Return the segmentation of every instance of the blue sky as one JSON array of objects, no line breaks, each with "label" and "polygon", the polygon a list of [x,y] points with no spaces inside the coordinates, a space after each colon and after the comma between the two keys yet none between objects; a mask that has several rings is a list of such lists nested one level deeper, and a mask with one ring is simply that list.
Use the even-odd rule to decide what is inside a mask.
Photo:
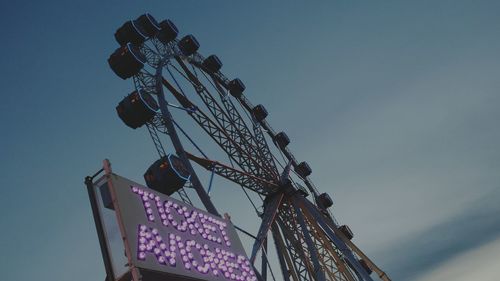
[{"label": "blue sky", "polygon": [[[270,113],[268,120],[278,130],[285,130],[292,139],[291,147],[299,158],[311,163],[315,185],[333,196],[336,219],[350,225],[355,233],[355,242],[396,280],[476,280],[491,280],[500,273],[497,252],[500,236],[500,128],[500,74],[499,1],[358,1],[291,2],[166,1],[128,1],[3,1],[0,5],[0,22],[4,31],[0,54],[2,87],[0,153],[0,220],[4,226],[0,234],[0,245],[4,253],[0,265],[6,281],[31,280],[101,280],[104,274],[83,178],[98,169],[103,158],[110,158],[116,172],[139,181],[144,170],[157,157],[145,130],[130,131],[117,117],[114,108],[119,100],[133,88],[131,82],[118,79],[108,67],[106,59],[117,46],[112,33],[126,20],[150,11],[157,19],[169,18],[175,22],[182,34],[194,33],[201,44],[200,52],[205,55],[216,53],[224,63],[223,72],[229,77],[240,77],[247,86],[247,96],[255,103],[265,104]],[[224,190],[227,184],[220,182],[212,194],[221,211],[229,210],[238,223],[251,217],[236,209],[239,199]],[[244,223],[246,228],[255,229],[256,223]]]}]

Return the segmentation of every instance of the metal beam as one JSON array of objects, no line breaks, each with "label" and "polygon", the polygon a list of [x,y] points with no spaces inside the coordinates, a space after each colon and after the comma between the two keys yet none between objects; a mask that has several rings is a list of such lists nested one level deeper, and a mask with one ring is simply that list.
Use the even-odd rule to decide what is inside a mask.
[{"label": "metal beam", "polygon": [[284,196],[283,192],[278,194],[272,195],[266,199],[264,206],[264,212],[261,224],[258,232],[257,237],[253,245],[252,252],[250,259],[250,263],[254,263],[257,253],[266,241],[267,234],[273,223],[281,205],[281,202]]},{"label": "metal beam", "polygon": [[298,278],[290,258],[288,254],[285,249],[285,246],[281,238],[281,233],[280,235],[279,229],[276,224],[273,224],[271,230],[273,237],[273,239],[277,253],[283,278],[284,278],[284,281],[290,281],[290,277],[291,275],[294,281],[298,281]]},{"label": "metal beam", "polygon": [[278,185],[265,179],[261,178],[249,173],[235,169],[219,162],[199,157],[186,152],[188,158],[201,166],[206,169],[213,172],[218,175],[236,183],[241,186],[263,195],[266,195],[272,192],[275,192],[279,187]]},{"label": "metal beam", "polygon": [[87,176],[85,179],[85,184],[87,188],[89,199],[91,206],[92,212],[97,233],[105,270],[107,275],[106,280],[115,280],[114,270],[113,269],[110,251],[107,242],[106,235],[104,230],[104,226],[101,218],[96,195],[93,182],[94,176]]},{"label": "metal beam", "polygon": [[[202,111],[192,102],[187,97],[183,95],[171,84],[165,79],[161,81],[183,107],[193,109],[189,114],[193,119],[217,144],[237,165],[246,172],[253,173],[255,174],[252,165],[256,165],[255,161],[247,152],[243,150],[239,144],[234,141],[224,129],[220,127]],[[260,176],[257,173],[256,176]]]},{"label": "metal beam", "polygon": [[322,269],[320,264],[317,250],[310,235],[309,230],[300,209],[296,206],[294,206],[298,221],[301,226],[303,233],[304,238],[308,246],[308,248],[312,262],[314,267],[315,275],[315,279],[319,281],[325,281],[326,279],[324,270]]},{"label": "metal beam", "polygon": [[[196,92],[206,106],[221,128],[223,128],[234,141],[239,144],[243,151],[256,161],[250,162],[248,168],[254,173],[259,176],[269,179],[275,178],[278,174],[273,174],[274,170],[269,167],[269,163],[262,158],[258,152],[258,148],[250,142],[256,137],[250,134],[244,134],[246,131],[246,126],[238,126],[235,122],[208,91],[208,90],[189,69],[179,57],[175,57],[175,59],[188,77],[184,76],[195,88]],[[241,157],[245,156],[242,152]],[[178,70],[174,67],[179,72]]]},{"label": "metal beam", "polygon": [[300,226],[296,220],[296,216],[293,207],[289,201],[285,201],[277,220],[276,220],[283,234],[284,241],[286,245],[285,247],[290,255],[292,263],[299,281],[308,280],[314,280],[314,275],[312,275],[313,270],[313,266],[310,261],[310,258],[306,255],[308,252],[307,246],[305,243]]},{"label": "metal beam", "polygon": [[178,136],[175,128],[173,123],[171,114],[168,108],[168,104],[165,98],[163,87],[162,69],[162,64],[156,69],[156,91],[163,120],[168,131],[173,145],[176,151],[176,153],[183,162],[183,163],[188,170],[191,176],[190,180],[201,201],[207,210],[209,212],[220,217],[220,215],[211,201],[210,198],[203,187],[188,158],[181,142]]}]

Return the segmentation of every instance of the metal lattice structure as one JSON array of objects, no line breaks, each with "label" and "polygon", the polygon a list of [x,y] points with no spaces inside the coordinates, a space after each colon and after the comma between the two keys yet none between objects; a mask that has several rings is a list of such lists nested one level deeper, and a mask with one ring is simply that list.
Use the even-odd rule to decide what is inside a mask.
[{"label": "metal lattice structure", "polygon": [[[186,187],[178,190],[178,197],[186,203],[193,205],[185,189],[192,186],[207,211],[220,215],[197,176],[193,163],[241,187],[245,192],[254,193],[261,199],[262,211],[258,211],[261,223],[256,235],[251,235],[255,240],[250,257],[256,269],[260,267],[259,280],[276,278],[271,270],[272,277],[268,276],[268,268],[273,266],[280,269],[283,280],[303,281],[308,280],[373,280],[370,274],[373,270],[381,280],[390,280],[351,240],[349,233],[336,221],[329,209],[331,202],[327,194],[320,194],[309,177],[310,169],[306,163],[299,163],[287,145],[289,140],[276,132],[266,120],[267,112],[262,106],[254,106],[243,93],[244,87],[239,79],[229,80],[220,70],[220,61],[212,56],[206,58],[197,51],[199,45],[192,35],[177,40],[177,30],[169,20],[159,24],[148,14],[132,22],[135,31],[143,36],[140,40],[118,40],[124,51],[135,51],[135,58],[139,64],[126,78],[132,78],[136,92],[140,95],[148,94],[154,97],[159,107],[152,118],[145,124],[160,157],[167,155],[165,148],[173,148],[175,153],[182,161],[191,175]],[[209,159],[193,139],[189,137],[175,120],[170,110],[176,108],[181,109],[229,159],[230,164],[224,164],[224,160]],[[267,252],[272,245],[277,252],[278,261],[270,261]],[[187,139],[198,151],[186,151],[183,144]],[[170,139],[172,146],[163,143]],[[260,259],[260,266],[255,264]],[[167,36],[171,30],[173,35]]]}]

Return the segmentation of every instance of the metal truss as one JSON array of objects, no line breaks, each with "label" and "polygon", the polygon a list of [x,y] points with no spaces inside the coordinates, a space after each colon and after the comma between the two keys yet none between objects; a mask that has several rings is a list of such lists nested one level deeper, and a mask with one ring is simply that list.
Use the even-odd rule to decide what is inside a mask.
[{"label": "metal truss", "polygon": [[252,167],[259,166],[254,158],[251,157],[235,140],[230,137],[229,133],[219,126],[198,107],[185,96],[180,93],[172,84],[165,79],[163,79],[163,84],[172,94],[183,107],[191,109],[188,113],[197,124],[207,133],[232,160],[246,172],[251,173],[255,173]]},{"label": "metal truss", "polygon": [[[219,126],[219,127],[223,129],[234,142],[239,144],[239,147],[243,150],[239,157],[244,157],[243,152],[256,161],[249,166],[244,168],[244,170],[251,172],[255,175],[261,177],[268,179],[276,179],[277,173],[276,167],[273,166],[274,162],[268,162],[259,152],[260,147],[257,145],[261,144],[250,132],[240,115],[235,114],[237,111],[227,102],[223,100],[224,108],[219,104],[208,90],[178,56],[175,59],[185,73],[185,78],[189,80],[194,87],[196,92],[210,112]],[[180,73],[179,69],[175,68]],[[228,100],[226,96],[225,100]]]},{"label": "metal truss", "polygon": [[275,183],[262,178],[257,177],[249,173],[244,172],[228,166],[218,162],[203,158],[198,157],[186,152],[189,159],[195,162],[206,169],[239,185],[250,190],[263,195],[267,195],[276,191],[280,187]]}]

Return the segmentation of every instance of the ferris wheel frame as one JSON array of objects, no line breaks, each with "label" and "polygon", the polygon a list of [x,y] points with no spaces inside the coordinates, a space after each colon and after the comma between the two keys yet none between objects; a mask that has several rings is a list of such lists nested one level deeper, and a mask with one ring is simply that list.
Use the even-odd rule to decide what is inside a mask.
[{"label": "ferris wheel frame", "polygon": [[[245,88],[240,79],[229,80],[217,66],[218,58],[211,56],[207,59],[197,52],[199,44],[191,34],[179,40],[174,37],[166,42],[160,38],[159,33],[138,39],[138,45],[126,41],[126,46],[138,61],[149,67],[151,71],[141,67],[132,77],[135,89],[141,98],[144,92],[156,97],[159,108],[152,119],[145,124],[156,148],[162,158],[166,153],[159,135],[168,134],[176,154],[182,161],[190,176],[189,181],[207,211],[215,215],[220,215],[198,177],[192,163],[196,163],[215,174],[227,179],[247,190],[257,193],[263,202],[264,210],[260,215],[262,222],[255,240],[250,258],[253,263],[258,252],[262,250],[262,270],[258,280],[266,280],[269,263],[266,252],[268,232],[271,232],[278,255],[282,275],[285,280],[373,280],[370,276],[371,270],[375,271],[381,280],[390,280],[388,276],[369,259],[351,240],[352,236],[345,233],[328,209],[333,204],[326,193],[320,194],[310,178],[311,169],[306,162],[298,162],[287,145],[289,141],[275,141],[279,135],[266,120],[267,110],[261,105],[254,106],[242,92]],[[171,112],[172,107],[183,109],[217,144],[237,167],[227,165],[207,158],[203,151],[199,150],[204,157],[194,155],[186,151],[177,131],[185,132],[175,121]],[[206,113],[192,101],[172,75],[173,81],[167,80],[163,75],[165,68],[169,73],[173,69],[180,74],[196,93],[210,113]],[[275,158],[264,136],[265,131],[287,162],[280,173]],[[251,131],[231,99],[235,99],[250,117]],[[203,74],[218,95],[218,101],[198,77],[197,71]],[[193,204],[184,189],[180,188],[177,192],[182,201]],[[173,105],[166,100],[165,87],[180,105]],[[289,176],[294,172],[297,178],[305,184],[307,190]],[[205,62],[211,57],[217,67],[211,67]],[[153,18],[147,13],[141,20]],[[310,192],[314,201],[306,199]],[[138,30],[136,26],[132,20],[132,27]]]}]

